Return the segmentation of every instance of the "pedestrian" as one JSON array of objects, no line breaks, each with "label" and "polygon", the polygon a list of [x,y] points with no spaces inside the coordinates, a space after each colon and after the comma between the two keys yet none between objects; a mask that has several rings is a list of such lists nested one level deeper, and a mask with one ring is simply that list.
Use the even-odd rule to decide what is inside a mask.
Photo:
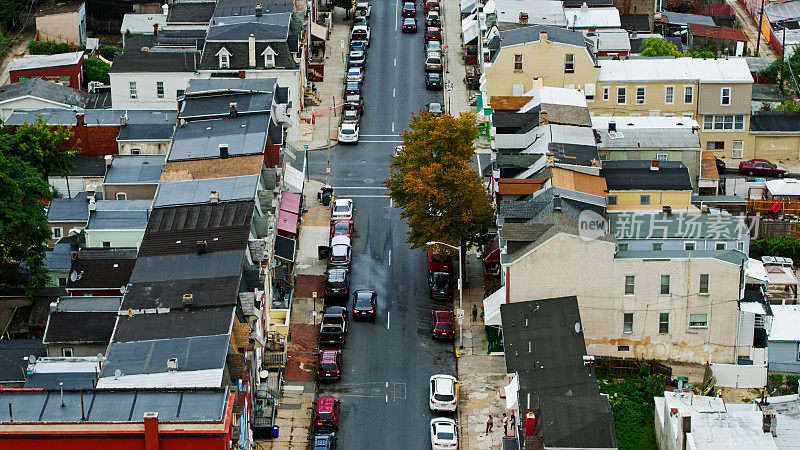
[{"label": "pedestrian", "polygon": [[516,430],[515,425],[516,427],[516,418],[514,413],[512,411],[510,418],[510,425],[512,430],[514,434],[512,435],[516,436]]},{"label": "pedestrian", "polygon": [[504,436],[508,436],[508,418],[506,413],[502,413],[502,423],[504,430]]},{"label": "pedestrian", "polygon": [[486,434],[488,437],[488,434],[491,430],[492,432],[493,424],[493,419],[491,415],[489,415],[486,425]]},{"label": "pedestrian", "polygon": [[477,320],[478,309],[476,304],[474,304],[472,310],[472,321],[474,322],[478,321]]}]

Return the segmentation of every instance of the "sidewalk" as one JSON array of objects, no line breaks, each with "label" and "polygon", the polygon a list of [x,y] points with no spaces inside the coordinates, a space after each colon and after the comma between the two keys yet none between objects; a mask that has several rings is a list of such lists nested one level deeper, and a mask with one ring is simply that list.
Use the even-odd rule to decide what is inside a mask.
[{"label": "sidewalk", "polygon": [[443,75],[445,82],[452,86],[452,91],[444,90],[444,102],[448,107],[451,114],[456,116],[463,112],[473,111],[473,107],[469,106],[468,91],[465,84],[466,70],[462,57],[463,54],[461,32],[460,4],[459,0],[444,0],[440,2],[442,24],[444,31],[442,45],[445,49],[445,71]]},{"label": "sidewalk", "polygon": [[[488,355],[485,329],[479,313],[477,321],[472,321],[471,312],[474,304],[481,311],[484,296],[481,260],[477,259],[474,252],[469,252],[466,258],[467,262],[468,285],[464,290],[463,308],[465,312],[464,325],[464,349],[458,349],[458,376],[460,387],[458,420],[460,427],[460,450],[501,448],[503,433],[501,418],[505,408],[505,399],[500,397],[506,379],[504,356]],[[487,436],[485,432],[488,415],[493,415],[494,425],[493,431]]]}]

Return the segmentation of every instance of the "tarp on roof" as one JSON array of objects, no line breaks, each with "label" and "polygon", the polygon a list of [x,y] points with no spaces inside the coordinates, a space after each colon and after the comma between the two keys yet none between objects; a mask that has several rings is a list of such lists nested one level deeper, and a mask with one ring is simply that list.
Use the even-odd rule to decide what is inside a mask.
[{"label": "tarp on roof", "polygon": [[300,214],[301,199],[300,195],[292,192],[284,191],[281,195],[280,210],[290,212],[296,214]]},{"label": "tarp on roof", "polygon": [[502,287],[484,299],[483,303],[484,313],[484,324],[486,325],[501,326],[501,315],[500,306],[506,302],[506,294],[505,287]]}]

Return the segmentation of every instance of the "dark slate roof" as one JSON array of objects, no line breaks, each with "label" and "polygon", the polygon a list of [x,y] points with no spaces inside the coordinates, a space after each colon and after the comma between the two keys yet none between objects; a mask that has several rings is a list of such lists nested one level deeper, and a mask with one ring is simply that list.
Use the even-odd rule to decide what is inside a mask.
[{"label": "dark slate roof", "polygon": [[216,4],[216,8],[213,15],[215,17],[238,16],[255,15],[255,4],[262,4],[263,14],[271,14],[291,12],[294,6],[294,0],[219,0]]},{"label": "dark slate roof", "polygon": [[84,249],[76,253],[75,259],[73,259],[67,283],[68,288],[84,289],[93,288],[119,288],[128,284],[136,259],[136,250],[98,249]]},{"label": "dark slate roof", "polygon": [[198,309],[186,311],[180,310],[174,310],[167,313],[149,314],[137,314],[130,316],[124,315],[120,316],[111,342],[123,342],[182,338],[194,336],[205,336],[226,334],[230,332],[233,318],[234,306],[214,308]]},{"label": "dark slate roof", "polygon": [[71,221],[86,223],[89,217],[88,200],[85,192],[82,192],[72,198],[55,198],[50,201],[47,212],[47,220],[52,222]]},{"label": "dark slate roof", "polygon": [[117,369],[121,370],[123,375],[148,374],[167,373],[166,361],[171,358],[177,358],[180,372],[224,368],[226,351],[230,343],[229,333],[224,335],[200,336],[114,343],[109,346],[107,356],[100,377],[112,377]]},{"label": "dark slate roof", "polygon": [[236,305],[241,275],[233,276],[171,280],[148,282],[136,282],[129,286],[122,305],[121,310],[134,309],[142,309],[163,308],[180,309],[184,307],[182,303],[182,296],[187,293],[193,293],[193,305],[199,307]]},{"label": "dark slate roof", "polygon": [[640,33],[650,33],[651,29],[648,14],[620,14],[619,16],[621,24],[621,28],[630,31],[636,31]]},{"label": "dark slate roof", "polygon": [[244,262],[245,246],[243,249],[214,252],[199,255],[194,253],[188,254],[175,254],[160,256],[141,257],[137,259],[136,264],[130,278],[130,283],[209,278],[239,276]]},{"label": "dark slate roof", "polygon": [[116,55],[111,68],[110,73],[157,72],[196,72],[200,61],[200,51],[178,51],[172,52],[148,51],[144,52],[138,51],[125,51]]},{"label": "dark slate roof", "polygon": [[118,310],[108,312],[54,312],[50,314],[44,336],[43,343],[109,343],[115,324]]},{"label": "dark slate roof", "polygon": [[235,250],[245,248],[248,242],[255,204],[252,200],[245,201],[158,208],[152,213],[139,250],[139,257],[188,253],[196,252],[198,241],[206,242],[206,252],[213,252]]},{"label": "dark slate roof", "polygon": [[[586,43],[584,35],[580,32],[542,25],[532,25],[511,30],[501,31],[499,36],[499,40],[494,40],[490,46],[493,50],[514,45],[538,41],[540,36],[540,32],[547,32],[547,40],[553,42],[558,42],[578,46],[585,47]],[[493,59],[500,52],[495,52]]]},{"label": "dark slate roof", "polygon": [[750,121],[750,132],[800,132],[800,113],[789,111],[759,111],[752,113]]},{"label": "dark slate roof", "polygon": [[112,210],[98,210],[90,212],[90,217],[85,228],[87,230],[144,230],[147,224],[149,212],[148,209],[142,208],[140,209]]},{"label": "dark slate roof", "polygon": [[175,122],[167,124],[128,124],[120,128],[120,132],[117,138],[118,141],[143,141],[147,140],[170,141],[173,135]]},{"label": "dark slate roof", "polygon": [[[105,174],[106,166],[103,156],[78,154],[70,157],[70,163],[69,176],[80,177],[103,177]],[[50,176],[63,176],[62,172],[54,171]]]},{"label": "dark slate roof", "polygon": [[190,121],[176,128],[172,146],[167,161],[173,161],[214,158],[219,158],[219,145],[227,143],[229,156],[263,154],[266,145],[268,124],[270,118],[268,114],[258,114],[241,116],[234,118],[228,118],[212,120]]},{"label": "dark slate roof", "polygon": [[616,440],[613,417],[607,397],[598,395],[585,397],[563,396],[537,396],[540,403],[540,410],[545,417],[543,424],[543,433],[546,448],[616,448]]},{"label": "dark slate roof", "polygon": [[661,213],[654,214],[650,213],[626,214],[608,214],[609,232],[619,240],[632,239],[721,239],[732,240],[739,239],[749,234],[748,228],[742,216],[726,214],[708,214],[674,213],[668,215]]},{"label": "dark slate roof", "polygon": [[591,145],[586,145],[552,142],[547,145],[550,153],[554,155],[554,162],[559,163],[587,166],[591,166],[595,162],[600,162],[597,146]]},{"label": "dark slate roof", "polygon": [[59,125],[72,126],[77,125],[76,114],[83,114],[86,125],[100,125],[119,126],[124,117],[125,125],[136,124],[150,125],[169,124],[174,125],[177,115],[174,110],[150,110],[90,109],[79,111],[51,108],[43,108],[43,109],[15,111],[4,124],[11,125],[18,125],[24,123],[30,123],[36,120],[37,116],[41,116],[51,125]]},{"label": "dark slate roof", "polygon": [[289,26],[291,19],[291,13],[264,14],[260,17],[252,16],[222,17],[215,17],[210,21],[206,41],[225,42],[237,41],[247,43],[248,39],[251,34],[255,36],[256,41],[266,41],[270,42],[285,41],[289,34]]},{"label": "dark slate roof", "polygon": [[208,117],[221,115],[226,116],[230,114],[230,103],[236,103],[238,114],[263,113],[269,114],[273,98],[273,93],[235,93],[237,94],[219,95],[212,95],[197,97],[187,97],[181,107],[180,117],[188,119],[199,117]]},{"label": "dark slate roof", "polygon": [[157,184],[161,176],[162,166],[165,161],[165,155],[114,155],[111,166],[107,168],[104,184]]},{"label": "dark slate roof", "polygon": [[272,93],[276,88],[277,78],[211,78],[207,79],[191,79],[187,87],[184,92],[187,98],[197,96],[206,96],[210,94],[260,93]]},{"label": "dark slate roof", "polygon": [[762,84],[754,83],[752,86],[752,101],[775,102],[782,102],[784,98],[778,85],[774,84]]},{"label": "dark slate roof", "polygon": [[658,171],[651,170],[651,161],[621,161],[603,161],[600,175],[604,177],[609,191],[618,190],[666,190],[671,191],[692,190],[691,181],[687,167],[680,161],[660,161]]},{"label": "dark slate roof", "polygon": [[0,102],[11,100],[27,96],[44,99],[74,107],[81,108],[85,108],[91,97],[89,94],[69,87],[35,78],[24,81],[10,84],[0,87]]},{"label": "dark slate roof", "polygon": [[538,126],[539,116],[538,112],[514,113],[496,113],[492,113],[492,125],[495,127],[498,134],[523,134]]},{"label": "dark slate roof", "polygon": [[169,5],[167,23],[208,23],[212,16],[216,7],[215,2],[190,2],[188,3],[173,3]]},{"label": "dark slate roof", "polygon": [[[94,388],[96,380],[96,372],[46,372],[42,373],[36,372],[29,375],[25,381],[24,387],[30,389],[58,389],[62,387],[65,389],[83,389],[88,390]],[[16,419],[16,410],[13,411]],[[58,384],[63,382],[63,387]]]},{"label": "dark slate roof", "polygon": [[713,26],[717,25],[714,22],[712,17],[703,15],[689,14],[667,11],[663,11],[660,21],[674,25],[687,25],[691,23]]},{"label": "dark slate roof", "polygon": [[0,340],[0,361],[0,383],[5,382],[23,382],[26,378],[26,370],[28,362],[22,358],[32,355],[38,358],[46,355],[46,349],[41,340],[35,339],[14,339],[10,340]]},{"label": "dark slate roof", "polygon": [[276,53],[275,62],[275,68],[294,69],[298,67],[291,53],[289,42],[292,40],[296,41],[298,36],[290,35],[286,40],[265,42],[261,41],[256,41],[256,66],[252,68],[249,65],[249,54],[248,43],[235,41],[229,42],[206,42],[203,52],[202,59],[199,63],[200,69],[211,70],[220,70],[217,53],[224,47],[232,54],[229,60],[230,68],[221,70],[250,69],[265,69],[265,59],[262,54],[269,45]]},{"label": "dark slate roof", "polygon": [[[64,390],[63,397],[65,407],[61,407],[61,391],[57,389],[38,391],[0,390],[0,402],[4,405],[12,404],[13,419],[15,423],[65,423],[104,422],[141,423],[143,412],[157,412],[159,422],[206,422],[223,420],[226,408],[227,388],[201,389],[173,389],[169,390],[161,388],[152,390],[110,389],[91,390],[80,392],[76,390]],[[5,407],[0,412],[0,422],[9,423],[9,408]],[[92,407],[81,409],[82,403]]]},{"label": "dark slate roof", "polygon": [[52,250],[47,250],[45,254],[45,268],[49,271],[69,271],[71,264],[71,256],[72,248],[70,244],[69,239],[65,236],[54,244]]},{"label": "dark slate roof", "polygon": [[216,191],[221,202],[255,199],[260,185],[260,175],[250,175],[234,177],[215,178],[192,180],[160,182],[154,202],[155,207],[209,203],[209,196],[211,191]]}]

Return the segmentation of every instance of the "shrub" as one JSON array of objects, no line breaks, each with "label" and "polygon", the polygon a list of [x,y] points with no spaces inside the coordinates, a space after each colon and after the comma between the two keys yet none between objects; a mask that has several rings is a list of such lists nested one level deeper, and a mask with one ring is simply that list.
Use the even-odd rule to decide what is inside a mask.
[{"label": "shrub", "polygon": [[36,55],[50,55],[70,52],[74,50],[67,43],[58,43],[51,41],[31,41],[28,45],[28,53]]},{"label": "shrub", "polygon": [[751,252],[754,257],[769,256],[780,256],[789,257],[795,260],[800,260],[800,239],[792,235],[780,237],[755,240],[751,245]]},{"label": "shrub", "polygon": [[110,65],[99,59],[89,58],[84,59],[83,68],[85,77],[87,82],[94,81],[99,81],[106,85],[110,83],[110,78],[108,73],[110,69]]}]

